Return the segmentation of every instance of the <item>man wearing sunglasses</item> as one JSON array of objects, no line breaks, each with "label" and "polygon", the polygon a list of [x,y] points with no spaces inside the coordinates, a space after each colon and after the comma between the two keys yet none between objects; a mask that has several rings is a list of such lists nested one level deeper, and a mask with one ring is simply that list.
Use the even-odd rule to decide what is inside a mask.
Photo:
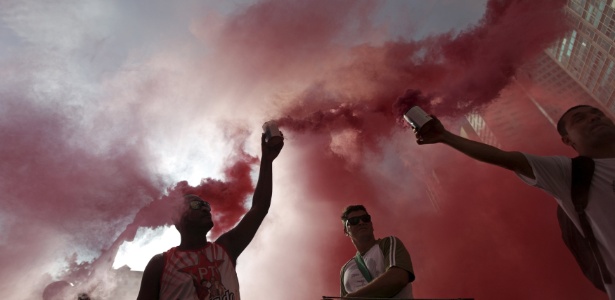
[{"label": "man wearing sunglasses", "polygon": [[171,300],[179,299],[218,300],[228,299],[240,300],[238,279],[235,269],[236,261],[238,257],[251,241],[269,210],[272,194],[272,162],[279,154],[283,146],[283,142],[267,144],[264,134],[261,141],[262,154],[259,177],[253,197],[252,206],[235,228],[223,234],[213,243],[208,241],[206,236],[213,226],[210,204],[195,195],[184,195],[181,215],[176,221],[175,226],[180,233],[181,239],[180,245],[153,257],[145,268],[137,300],[148,300],[152,299]]},{"label": "man wearing sunglasses", "polygon": [[341,283],[341,296],[345,298],[360,297],[387,298],[413,298],[411,283],[415,278],[409,253],[398,238],[391,236],[380,239],[375,239],[371,218],[363,205],[352,205],[345,208],[341,216],[345,234],[349,237],[357,250],[355,257],[351,259],[342,267],[340,275]]}]

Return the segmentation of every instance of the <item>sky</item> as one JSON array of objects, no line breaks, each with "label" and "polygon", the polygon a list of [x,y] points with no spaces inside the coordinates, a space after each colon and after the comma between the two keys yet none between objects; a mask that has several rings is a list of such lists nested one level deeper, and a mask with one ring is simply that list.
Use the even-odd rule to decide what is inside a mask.
[{"label": "sky", "polygon": [[[211,199],[216,223],[210,239],[231,228],[248,208],[258,168],[261,124],[276,119],[285,135],[285,147],[274,165],[274,192],[270,212],[251,244],[239,258],[237,266],[243,299],[314,299],[339,293],[339,269],[356,252],[343,232],[339,215],[346,205],[363,203],[371,214],[378,238],[394,234],[404,242],[412,257],[417,279],[413,286],[417,297],[474,297],[478,299],[601,299],[584,280],[562,245],[555,223],[554,202],[545,195],[522,184],[512,173],[474,162],[441,145],[417,146],[412,133],[398,116],[409,106],[418,104],[453,128],[464,114],[477,110],[497,109],[497,100],[504,95],[516,97],[511,82],[517,70],[567,30],[559,12],[565,1],[496,0],[372,1],[202,1],[0,0],[0,185],[3,207],[0,211],[0,299],[40,299],[44,288],[53,281],[68,280],[97,299],[105,299],[119,283],[108,273],[114,263],[141,270],[149,257],[179,243],[176,232],[168,228],[173,195],[190,190]],[[541,154],[566,151],[546,142],[518,146]],[[543,129],[533,131],[557,142],[546,121]],[[437,200],[428,197],[436,190]]]}]

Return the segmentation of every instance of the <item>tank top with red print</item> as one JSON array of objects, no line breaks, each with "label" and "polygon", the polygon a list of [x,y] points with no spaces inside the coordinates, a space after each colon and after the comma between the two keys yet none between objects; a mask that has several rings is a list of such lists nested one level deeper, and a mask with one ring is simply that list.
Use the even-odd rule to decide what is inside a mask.
[{"label": "tank top with red print", "polygon": [[193,300],[239,300],[239,287],[237,275],[233,263],[224,248],[217,244],[213,243],[208,243],[205,247],[195,250],[191,250],[183,251],[172,248],[163,254],[165,263],[161,280],[161,285],[160,300],[166,300],[186,299]]}]

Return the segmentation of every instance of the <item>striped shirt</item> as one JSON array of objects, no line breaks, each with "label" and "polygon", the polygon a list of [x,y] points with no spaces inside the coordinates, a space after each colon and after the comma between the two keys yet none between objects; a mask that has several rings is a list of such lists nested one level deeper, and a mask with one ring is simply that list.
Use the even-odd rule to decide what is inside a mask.
[{"label": "striped shirt", "polygon": [[[403,269],[409,272],[410,278],[410,282],[414,281],[414,274],[410,256],[403,244],[399,239],[393,236],[390,236],[382,239],[378,239],[376,244],[362,256],[367,268],[374,279],[386,272],[389,268],[395,266]],[[354,258],[348,261],[343,267],[340,274],[341,284],[341,296],[357,291],[368,283],[358,267]],[[409,283],[392,298],[413,298],[411,283]]]},{"label": "striped shirt", "polygon": [[186,250],[188,251],[177,250],[176,246],[163,254],[165,263],[161,280],[161,285],[160,300],[166,300],[186,299],[193,300],[240,300],[238,280],[234,265],[224,248],[217,244],[213,243],[208,243],[205,247],[195,250]]}]

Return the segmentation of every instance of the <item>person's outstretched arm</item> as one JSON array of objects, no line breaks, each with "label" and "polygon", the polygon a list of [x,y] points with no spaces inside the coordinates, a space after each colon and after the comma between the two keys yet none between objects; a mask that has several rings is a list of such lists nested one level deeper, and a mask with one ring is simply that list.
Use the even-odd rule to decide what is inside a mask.
[{"label": "person's outstretched arm", "polygon": [[262,154],[259,175],[252,202],[252,206],[235,228],[220,236],[216,242],[221,245],[228,251],[234,262],[252,240],[263,220],[267,214],[271,203],[272,191],[272,163],[279,154],[284,144],[283,142],[273,145],[268,144],[265,140],[265,134],[261,138]]},{"label": "person's outstretched arm", "polygon": [[454,134],[446,130],[440,121],[435,116],[433,121],[425,125],[416,135],[418,144],[427,144],[442,143],[448,145],[457,150],[477,160],[502,167],[508,169],[532,179],[535,178],[532,168],[527,159],[522,153],[514,151],[504,151],[495,147],[482,143],[470,140]]}]

